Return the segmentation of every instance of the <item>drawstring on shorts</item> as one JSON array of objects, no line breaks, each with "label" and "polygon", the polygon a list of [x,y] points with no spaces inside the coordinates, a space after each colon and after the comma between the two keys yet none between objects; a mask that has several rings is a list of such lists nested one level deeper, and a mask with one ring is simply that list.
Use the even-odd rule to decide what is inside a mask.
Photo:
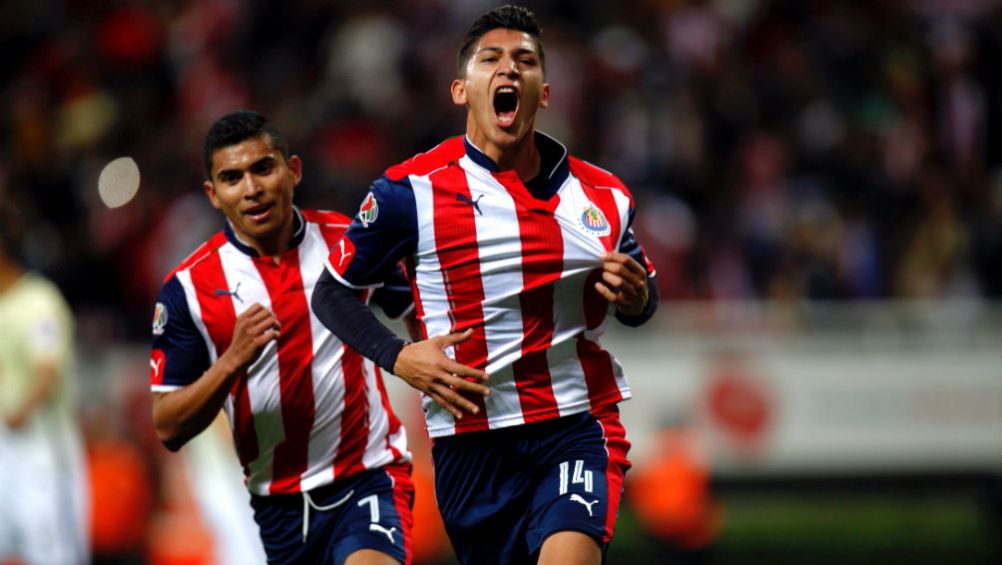
[{"label": "drawstring on shorts", "polygon": [[327,506],[318,506],[312,499],[308,491],[302,491],[303,501],[303,521],[302,532],[303,544],[307,539],[309,528],[309,522],[310,508],[320,511],[329,511],[347,502],[354,495],[354,490],[351,490],[341,499]]}]

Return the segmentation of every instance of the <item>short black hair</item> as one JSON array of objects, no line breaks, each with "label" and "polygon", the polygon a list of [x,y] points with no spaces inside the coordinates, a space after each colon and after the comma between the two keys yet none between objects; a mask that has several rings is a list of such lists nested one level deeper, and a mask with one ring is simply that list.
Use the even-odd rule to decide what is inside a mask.
[{"label": "short black hair", "polygon": [[210,128],[205,140],[203,151],[204,166],[209,179],[212,179],[212,158],[215,151],[261,135],[266,135],[270,140],[272,147],[280,151],[284,158],[288,159],[289,151],[287,141],[280,131],[263,116],[257,112],[250,110],[238,110],[226,114],[219,118]]},{"label": "short black hair", "polygon": [[524,32],[531,36],[535,42],[539,53],[540,63],[545,73],[545,57],[541,40],[542,31],[533,12],[522,6],[506,5],[494,9],[480,16],[470,27],[459,49],[457,57],[457,72],[459,77],[465,76],[465,68],[475,45],[483,35],[495,29],[510,29]]}]

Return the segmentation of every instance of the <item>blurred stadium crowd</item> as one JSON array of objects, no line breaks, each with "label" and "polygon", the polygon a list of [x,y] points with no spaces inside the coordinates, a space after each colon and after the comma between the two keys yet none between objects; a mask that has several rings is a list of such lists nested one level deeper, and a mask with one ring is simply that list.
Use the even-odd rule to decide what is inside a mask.
[{"label": "blurred stadium crowd", "polygon": [[[1002,57],[1002,10],[994,0],[846,1],[641,0],[622,2],[548,0],[528,2],[543,22],[554,99],[540,127],[565,141],[571,151],[614,171],[633,189],[640,207],[636,226],[656,265],[666,298],[708,300],[773,299],[783,301],[1002,295],[1002,77],[993,67]],[[495,2],[427,0],[349,2],[224,0],[190,1],[110,0],[91,2],[42,0],[4,3],[0,11],[2,153],[0,157],[0,195],[19,201],[32,217],[30,262],[60,283],[90,335],[145,340],[154,292],[162,275],[220,223],[201,193],[200,143],[211,120],[234,107],[257,108],[282,126],[307,166],[299,203],[349,212],[381,169],[460,131],[463,115],[448,98],[456,45],[469,21]],[[139,196],[121,209],[107,209],[97,196],[96,179],[104,163],[125,154],[134,157],[143,176]]]}]

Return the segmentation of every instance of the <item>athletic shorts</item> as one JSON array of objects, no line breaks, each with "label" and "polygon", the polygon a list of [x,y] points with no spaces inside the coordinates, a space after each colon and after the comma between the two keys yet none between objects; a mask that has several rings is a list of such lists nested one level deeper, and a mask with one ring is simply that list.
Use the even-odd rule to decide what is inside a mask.
[{"label": "athletic shorts", "polygon": [[372,549],[386,553],[406,565],[411,564],[411,531],[413,524],[411,512],[414,496],[409,464],[392,464],[380,469],[366,471],[305,493],[265,496],[251,495],[251,504],[269,564],[310,564],[341,565],[351,553],[361,549]]},{"label": "athletic shorts", "polygon": [[85,459],[76,425],[67,418],[56,416],[40,418],[37,413],[25,427],[15,431],[0,423],[0,563],[12,562],[27,565],[77,565],[89,562],[90,497]]},{"label": "athletic shorts", "polygon": [[587,412],[537,423],[435,439],[433,447],[436,495],[446,529],[460,562],[465,565],[509,565],[534,564],[544,540],[552,534],[563,531],[580,531],[596,540],[604,553],[612,537],[621,497],[624,477],[631,464],[626,457],[630,447],[619,419],[618,407],[614,404]]}]

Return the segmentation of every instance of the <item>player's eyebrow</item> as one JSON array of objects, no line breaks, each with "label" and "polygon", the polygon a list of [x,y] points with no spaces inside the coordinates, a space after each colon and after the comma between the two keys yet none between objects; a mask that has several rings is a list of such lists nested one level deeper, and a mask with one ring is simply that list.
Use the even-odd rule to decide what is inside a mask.
[{"label": "player's eyebrow", "polygon": [[241,168],[228,168],[219,170],[215,175],[221,180],[228,180],[242,177],[245,171],[252,170],[263,164],[271,164],[276,161],[276,157],[273,155],[266,155],[251,163],[249,166]]},{"label": "player's eyebrow", "polygon": [[[499,54],[504,52],[504,48],[497,46],[484,46],[477,50],[476,54],[478,55],[487,52],[491,52]],[[537,51],[532,48],[520,47],[514,50],[515,57],[528,54],[538,55]]]}]

